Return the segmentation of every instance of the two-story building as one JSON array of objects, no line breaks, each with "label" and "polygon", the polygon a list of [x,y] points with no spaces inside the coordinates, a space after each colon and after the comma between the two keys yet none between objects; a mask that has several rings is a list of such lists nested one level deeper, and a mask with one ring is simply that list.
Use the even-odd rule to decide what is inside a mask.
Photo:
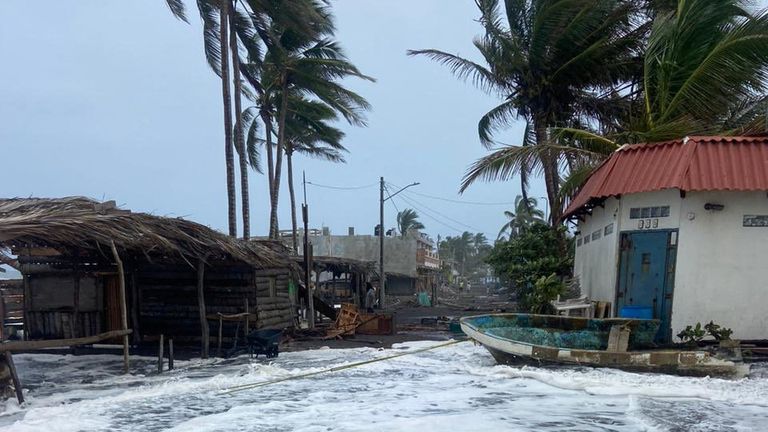
[{"label": "two-story building", "polygon": [[[411,295],[420,291],[426,291],[431,295],[436,286],[436,277],[440,269],[440,260],[437,254],[434,241],[425,234],[413,231],[401,236],[391,235],[384,236],[384,257],[387,288],[387,295]],[[328,228],[310,231],[310,241],[313,245],[313,255],[319,257],[333,257],[346,258],[363,261],[374,261],[378,262],[380,253],[380,237],[373,235],[356,235],[354,229],[350,228],[347,235],[333,235]]]}]

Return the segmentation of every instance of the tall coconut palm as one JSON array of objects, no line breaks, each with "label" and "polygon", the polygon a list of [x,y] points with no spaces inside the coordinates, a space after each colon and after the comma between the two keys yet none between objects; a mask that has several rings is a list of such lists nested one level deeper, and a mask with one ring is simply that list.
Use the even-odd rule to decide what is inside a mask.
[{"label": "tall coconut palm", "polygon": [[[198,9],[203,22],[205,55],[211,68],[220,76],[222,83],[222,94],[224,114],[224,135],[228,220],[228,231],[231,236],[237,236],[237,226],[233,139],[232,98],[230,91],[229,76],[229,40],[230,36],[229,27],[232,5],[229,0],[198,0]],[[175,16],[187,22],[183,0],[166,0],[169,7]]]},{"label": "tall coconut palm", "polygon": [[240,68],[241,64],[240,59],[240,48],[238,36],[238,28],[243,29],[245,26],[237,21],[237,0],[231,4],[229,18],[231,23],[230,28],[230,50],[232,58],[233,84],[234,93],[233,97],[234,101],[234,142],[239,158],[239,166],[241,193],[242,221],[243,227],[242,236],[246,241],[250,236],[250,202],[248,176],[248,163],[244,137],[243,132],[242,109],[242,85]]},{"label": "tall coconut palm", "polygon": [[417,219],[419,218],[418,214],[414,209],[407,208],[402,211],[398,212],[397,217],[397,226],[402,238],[403,238],[407,235],[409,231],[414,230],[420,230],[426,227]]},{"label": "tall coconut palm", "polygon": [[[205,54],[209,64],[222,79],[222,92],[225,113],[225,155],[227,179],[229,229],[230,235],[236,236],[236,203],[234,177],[233,126],[234,130],[234,144],[240,156],[241,188],[243,207],[243,236],[247,238],[250,234],[250,224],[247,165],[250,156],[252,165],[256,156],[254,147],[246,149],[243,134],[244,124],[240,102],[243,91],[240,73],[244,72],[256,95],[262,95],[266,101],[261,115],[264,120],[266,141],[271,142],[273,135],[272,128],[275,109],[269,98],[272,93],[263,89],[260,80],[261,76],[251,70],[249,75],[239,56],[241,43],[248,54],[248,63],[259,63],[263,60],[262,47],[271,48],[281,46],[278,42],[281,38],[311,40],[332,28],[327,7],[324,3],[313,0],[297,0],[289,2],[279,2],[259,0],[197,0],[197,6],[203,22]],[[183,21],[187,21],[183,0],[165,0],[173,14]],[[270,173],[270,192],[275,184],[272,156],[272,145],[267,145]],[[229,92],[230,53],[232,62],[234,96]],[[232,98],[235,105],[235,120],[232,119]]]},{"label": "tall coconut palm", "polygon": [[504,211],[504,215],[508,218],[508,222],[503,225],[496,240],[503,239],[506,234],[510,238],[515,237],[526,229],[530,225],[535,222],[543,222],[544,216],[543,211],[537,208],[539,202],[534,198],[530,198],[524,199],[520,194],[515,198],[514,211]]},{"label": "tall coconut palm", "polygon": [[[635,53],[647,29],[644,25],[635,25],[633,18],[638,12],[637,2],[616,0],[528,0],[504,1],[503,13],[498,0],[476,0],[485,34],[473,42],[485,65],[450,53],[433,49],[409,51],[409,55],[424,55],[445,65],[460,79],[468,79],[482,89],[503,98],[503,102],[484,115],[479,121],[478,130],[481,142],[488,148],[495,147],[494,133],[515,120],[523,120],[528,125],[520,146],[504,146],[493,153],[512,152],[529,145],[543,145],[551,140],[547,128],[591,121],[605,114],[598,95],[620,92],[627,81],[638,74],[639,66]],[[542,152],[536,160],[526,164],[499,164],[492,160],[482,160],[470,168],[462,183],[461,192],[479,179],[488,180],[506,179],[515,174],[543,173],[549,201],[556,204],[560,185],[560,175],[557,159]],[[552,220],[557,221],[560,212],[553,211]]]}]

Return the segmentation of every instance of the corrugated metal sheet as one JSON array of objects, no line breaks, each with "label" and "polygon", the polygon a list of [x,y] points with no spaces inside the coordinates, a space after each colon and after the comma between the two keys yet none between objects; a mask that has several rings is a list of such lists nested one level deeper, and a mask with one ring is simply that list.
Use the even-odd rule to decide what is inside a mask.
[{"label": "corrugated metal sheet", "polygon": [[565,217],[572,216],[593,202],[612,196],[668,189],[679,189],[685,191],[733,190],[740,191],[768,190],[768,137],[691,137],[681,140],[658,143],[625,146],[618,150],[592,174],[565,211]]}]

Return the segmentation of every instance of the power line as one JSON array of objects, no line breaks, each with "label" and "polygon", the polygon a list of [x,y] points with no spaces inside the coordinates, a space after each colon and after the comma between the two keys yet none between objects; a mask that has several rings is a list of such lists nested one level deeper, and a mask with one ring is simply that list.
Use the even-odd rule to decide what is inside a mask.
[{"label": "power line", "polygon": [[[426,216],[439,224],[443,226],[459,233],[463,233],[464,230],[459,229],[444,222],[436,218],[427,212],[417,206],[413,204],[410,204],[413,207],[422,212],[423,215]],[[409,204],[408,201],[401,195],[399,198],[403,199],[403,201]]]},{"label": "power line", "polygon": [[459,233],[463,233],[466,229],[457,228],[457,227],[442,220],[437,216],[441,216],[439,213],[426,207],[427,206],[422,207],[422,205],[403,195],[401,195],[401,199],[407,204],[411,206],[419,211],[424,215],[444,226],[450,229]]},{"label": "power line", "polygon": [[[488,233],[483,230],[473,226],[464,223],[458,220],[452,218],[438,211],[433,208],[429,207],[422,203],[418,201],[416,201],[418,203],[424,207],[430,210],[434,213],[454,223],[458,224],[466,229],[470,229],[474,232],[481,233],[488,235]],[[411,196],[410,199],[415,201],[416,200]]]},{"label": "power line", "polygon": [[[421,193],[414,191],[408,191],[415,195],[436,200],[460,204],[489,206],[514,205],[514,202],[488,202],[470,201],[466,201],[453,199],[442,197]],[[391,185],[396,187],[397,186],[391,183]]]},{"label": "power line", "polygon": [[385,184],[385,191],[386,191],[388,196],[388,200],[391,202],[398,214],[400,213],[400,212],[394,201],[394,198],[393,200],[390,192],[388,187],[387,189],[386,185]]},{"label": "power line", "polygon": [[306,184],[318,187],[323,188],[338,190],[357,190],[370,188],[377,185],[377,183],[373,183],[368,185],[348,187],[325,185],[314,183],[307,181]]}]

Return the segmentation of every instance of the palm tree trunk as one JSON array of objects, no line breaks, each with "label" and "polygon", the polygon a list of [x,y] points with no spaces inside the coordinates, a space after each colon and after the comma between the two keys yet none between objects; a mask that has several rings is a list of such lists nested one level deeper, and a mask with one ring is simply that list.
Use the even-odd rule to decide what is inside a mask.
[{"label": "palm tree trunk", "polygon": [[[239,163],[241,186],[241,195],[243,230],[243,237],[246,241],[250,236],[249,190],[248,177],[248,166],[243,131],[242,118],[241,95],[242,91],[241,86],[240,67],[238,43],[237,35],[235,26],[231,23],[230,28],[230,48],[232,53],[234,92],[235,116],[235,144],[237,147],[239,155]],[[232,23],[234,23],[235,4],[234,3],[230,15],[232,18]]]},{"label": "palm tree trunk", "polygon": [[[558,173],[557,160],[553,155],[546,153],[541,156],[545,183],[549,205],[550,212],[549,217],[550,224],[554,226],[558,224],[561,213],[560,205],[558,204],[559,186],[559,177]],[[537,145],[544,145],[548,139],[546,128],[546,123],[541,119],[535,119],[534,123]]]},{"label": "palm tree trunk", "polygon": [[291,207],[292,227],[292,243],[294,254],[298,254],[297,221],[296,206],[295,199],[294,182],[292,162],[293,149],[288,146],[286,148],[286,155],[288,183]]},{"label": "palm tree trunk", "polygon": [[272,191],[274,180],[274,160],[272,144],[272,117],[267,113],[263,111],[260,115],[265,127],[265,141],[267,156],[268,177],[269,197],[271,201],[272,195]]},{"label": "palm tree trunk", "polygon": [[284,76],[282,80],[281,105],[278,115],[278,135],[275,159],[274,184],[272,192],[273,196],[271,208],[270,223],[270,237],[274,239],[278,238],[279,225],[278,220],[278,214],[279,192],[281,175],[282,161],[282,156],[285,146],[285,127],[287,112],[287,104],[288,100],[287,93],[287,77]]},{"label": "palm tree trunk", "polygon": [[227,182],[228,215],[229,235],[235,237],[237,236],[236,215],[236,201],[233,146],[232,137],[232,115],[231,98],[229,84],[229,68],[227,43],[229,34],[228,29],[229,1],[222,1],[220,13],[220,34],[221,68],[222,92],[224,111],[225,145],[226,178]]}]

